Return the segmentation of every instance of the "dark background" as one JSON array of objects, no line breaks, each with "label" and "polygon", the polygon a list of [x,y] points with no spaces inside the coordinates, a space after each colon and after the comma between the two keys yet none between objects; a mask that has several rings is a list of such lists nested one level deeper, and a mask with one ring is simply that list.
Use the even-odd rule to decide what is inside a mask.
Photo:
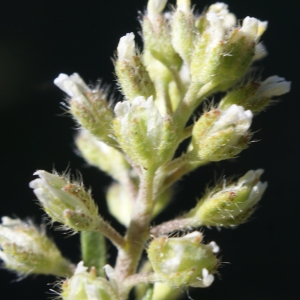
[{"label": "dark background", "polygon": [[[144,9],[147,0],[123,1],[116,0],[104,1],[98,0],[80,1],[12,0],[2,2],[0,16],[0,112],[1,146],[0,189],[1,193],[0,215],[24,217],[32,216],[37,223],[41,222],[43,213],[35,203],[33,194],[27,185],[33,178],[32,173],[38,169],[63,171],[68,167],[81,172],[87,186],[91,186],[102,213],[107,217],[104,192],[110,181],[108,177],[93,168],[89,168],[74,152],[73,138],[75,133],[73,120],[63,114],[61,103],[64,94],[53,85],[53,80],[60,72],[68,74],[77,72],[90,84],[102,77],[106,83],[114,83],[112,57],[120,37],[129,32],[138,32],[137,11]],[[263,78],[273,75],[279,75],[293,82],[291,93],[285,96],[275,105],[255,118],[252,126],[255,142],[235,160],[222,162],[205,167],[184,178],[176,187],[177,192],[173,203],[164,214],[157,218],[156,223],[172,218],[182,211],[193,207],[196,198],[201,196],[205,186],[221,176],[241,175],[250,169],[265,168],[265,173],[261,179],[269,181],[269,187],[251,221],[233,230],[215,230],[205,229],[206,241],[215,240],[220,246],[223,266],[220,270],[221,277],[208,289],[191,290],[191,296],[195,299],[297,299],[299,263],[299,145],[299,73],[299,16],[295,1],[264,1],[258,0],[246,1],[228,0],[229,7],[241,20],[248,15],[269,21],[269,28],[262,38],[270,55],[259,65],[263,73]],[[17,300],[26,298],[43,300],[49,297],[48,291],[55,279],[51,277],[29,277],[17,283],[15,274],[0,270],[0,298]],[[77,263],[80,259],[78,236],[67,237],[50,228],[49,233],[55,240],[64,254]],[[201,11],[204,5],[213,4],[209,2],[197,1],[197,8]],[[115,250],[109,245],[109,260],[112,264]],[[124,229],[113,219],[111,223],[123,233]]]}]

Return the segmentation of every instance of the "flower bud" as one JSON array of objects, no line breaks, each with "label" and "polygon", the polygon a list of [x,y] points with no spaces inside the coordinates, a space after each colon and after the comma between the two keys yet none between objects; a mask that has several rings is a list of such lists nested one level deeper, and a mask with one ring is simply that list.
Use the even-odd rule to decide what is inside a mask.
[{"label": "flower bud", "polygon": [[218,17],[222,20],[222,25],[225,31],[227,31],[229,30],[236,25],[236,16],[232,13],[230,13],[228,9],[228,5],[224,3],[218,2],[209,7],[207,12],[209,13],[212,12],[216,13]]},{"label": "flower bud", "polygon": [[142,24],[143,35],[144,45],[144,52],[150,52],[153,57],[158,60],[169,68],[178,69],[180,68],[182,61],[179,56],[174,49],[172,43],[171,33],[170,18],[166,15],[160,14],[160,12],[163,8],[167,0],[150,0],[148,3],[148,10],[146,15],[144,16]]},{"label": "flower bud", "polygon": [[165,236],[156,238],[152,240],[147,251],[148,253],[148,257],[152,265],[155,275],[156,281],[175,287],[185,287],[189,286],[198,287],[206,287],[210,286],[214,279],[213,273],[216,271],[218,264],[218,260],[214,254],[217,250],[215,243],[207,245],[201,243],[202,237],[201,233],[195,231],[183,237],[177,238],[169,238]]},{"label": "flower bud", "polygon": [[80,262],[77,267],[74,275],[69,279],[64,282],[61,287],[61,296],[63,300],[117,300],[119,299],[115,290],[107,280],[103,278],[96,277],[96,271],[93,267],[88,273],[86,267],[84,267],[83,262]]},{"label": "flower bud", "polygon": [[172,24],[172,44],[177,53],[178,53],[186,64],[190,66],[191,59],[191,55],[193,51],[194,47],[195,33],[196,32],[194,22],[194,17],[192,11],[190,7],[190,0],[177,0],[177,8],[173,15]]},{"label": "flower bud", "polygon": [[71,98],[68,102],[70,111],[74,118],[80,125],[88,130],[99,139],[111,145],[116,145],[115,140],[110,137],[111,133],[111,125],[113,118],[113,111],[109,106],[107,99],[107,93],[97,87],[93,89],[87,86],[80,76],[76,72],[70,76],[61,73],[53,82]]},{"label": "flower bud", "polygon": [[260,177],[263,172],[262,168],[255,171],[252,170],[248,172],[236,182],[227,186],[217,187],[211,191],[198,202],[197,206],[185,215],[184,218],[190,218],[189,225],[194,227],[203,226],[214,226],[221,227],[236,226],[246,221],[252,214],[256,205],[261,198],[267,186],[267,182],[263,183],[259,181]]},{"label": "flower bud", "polygon": [[253,61],[255,54],[256,50],[256,46],[259,41],[259,39],[265,30],[267,26],[267,22],[262,22],[256,18],[246,17],[243,22],[242,27],[233,29],[229,35],[228,39],[225,43],[222,56],[221,55],[220,67],[218,70],[218,75],[214,80],[219,83],[219,88],[222,90],[226,90],[245,74],[249,67]]},{"label": "flower bud", "polygon": [[191,77],[192,81],[203,85],[211,81],[215,76],[219,67],[220,63],[220,57],[223,51],[223,42],[225,34],[225,30],[223,26],[223,20],[214,12],[210,12],[206,14],[206,18],[209,24],[204,32],[200,36],[196,42],[194,51],[192,55],[191,66]]},{"label": "flower bud", "polygon": [[154,85],[143,63],[140,55],[136,53],[133,33],[128,33],[127,35],[121,38],[117,49],[118,57],[115,64],[115,69],[119,84],[126,99],[130,101],[139,96],[149,97],[155,95],[155,90]]},{"label": "flower bud", "polygon": [[34,192],[41,204],[43,208],[53,221],[62,223],[65,227],[73,229],[75,231],[91,231],[96,229],[101,219],[98,213],[98,209],[93,199],[92,199],[90,191],[86,191],[82,183],[76,182],[71,182],[67,176],[60,176],[56,174],[51,174],[43,170],[39,170],[33,174],[40,177],[30,182],[30,187],[34,189]]},{"label": "flower bud", "polygon": [[168,0],[149,0],[147,6],[147,11],[148,15],[152,18],[158,15],[162,12],[166,5],[167,1]]},{"label": "flower bud", "polygon": [[285,81],[283,78],[276,76],[272,76],[261,82],[250,82],[243,86],[241,86],[227,93],[227,94],[222,100],[219,105],[219,109],[225,109],[229,108],[232,104],[241,105],[246,109],[250,109],[253,113],[257,113],[264,109],[268,105],[270,101],[273,96],[279,96],[286,93],[290,91],[290,82]]},{"label": "flower bud", "polygon": [[46,235],[43,228],[38,228],[30,222],[24,222],[18,219],[11,219],[7,217],[2,217],[2,223],[0,226],[0,259],[4,261],[6,268],[23,275],[32,274],[39,274],[61,276],[68,276],[72,271],[72,266],[68,260],[64,259],[56,246]]},{"label": "flower bud", "polygon": [[241,106],[233,105],[224,111],[217,109],[212,109],[201,116],[199,120],[195,123],[192,134],[192,143],[194,148],[193,151],[200,160],[214,161],[218,161],[234,157],[247,147],[250,137],[248,130],[251,124],[252,118],[252,114],[250,110],[245,111]]},{"label": "flower bud", "polygon": [[80,151],[80,153],[87,162],[91,165],[97,167],[108,174],[113,178],[118,181],[122,182],[128,176],[127,174],[130,169],[130,166],[121,152],[115,148],[107,145],[107,144],[98,140],[87,131],[82,129],[77,136],[75,141],[76,145]]},{"label": "flower bud", "polygon": [[115,107],[116,118],[114,121],[114,130],[118,141],[125,153],[138,165],[146,169],[151,168],[155,169],[161,164],[172,158],[173,154],[173,147],[176,137],[173,123],[170,116],[162,117],[156,107],[151,97],[146,100],[144,97],[137,97],[130,103],[129,101],[119,102]]}]

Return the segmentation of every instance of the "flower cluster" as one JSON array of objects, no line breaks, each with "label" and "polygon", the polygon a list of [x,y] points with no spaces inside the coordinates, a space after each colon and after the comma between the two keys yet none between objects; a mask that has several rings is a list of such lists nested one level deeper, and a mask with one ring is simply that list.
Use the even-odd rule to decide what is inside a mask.
[{"label": "flower cluster", "polygon": [[[251,127],[253,116],[266,108],[274,97],[280,96],[290,91],[290,83],[280,76],[272,76],[262,81],[253,74],[253,64],[267,54],[260,40],[267,27],[267,22],[248,16],[240,24],[224,3],[217,3],[210,6],[200,15],[195,13],[190,0],[177,0],[175,10],[164,12],[168,0],[149,0],[146,10],[140,19],[144,46],[141,52],[136,45],[134,33],[128,33],[120,39],[114,60],[116,80],[123,99],[116,104],[102,85],[90,86],[76,73],[71,75],[61,74],[53,81],[67,96],[66,100],[69,111],[79,127],[75,142],[79,153],[86,162],[111,176],[113,182],[106,190],[107,205],[112,215],[127,229],[123,236],[102,217],[102,202],[99,211],[89,189],[69,176],[39,170],[33,174],[38,176],[30,184],[43,209],[52,222],[59,222],[64,229],[80,232],[81,238],[82,261],[76,268],[63,258],[54,244],[46,235],[31,224],[5,217],[0,228],[0,256],[7,268],[22,274],[53,274],[57,276],[71,276],[61,284],[61,299],[126,300],[132,288],[136,290],[136,299],[161,300],[179,299],[179,295],[176,291],[190,287],[205,288],[212,284],[220,262],[218,257],[219,247],[216,242],[204,243],[202,232],[195,230],[202,226],[230,227],[239,225],[249,219],[265,191],[268,183],[260,181],[263,169],[249,171],[235,182],[212,187],[194,207],[180,217],[151,227],[151,220],[171,202],[173,193],[172,185],[185,175],[204,164],[235,158],[248,146],[252,136]],[[105,238],[109,239],[118,250],[115,266],[107,265]],[[178,155],[178,148],[185,139],[189,142],[183,154]],[[194,112],[205,101],[204,111],[197,119]],[[149,260],[141,262],[142,254],[146,247]]]}]

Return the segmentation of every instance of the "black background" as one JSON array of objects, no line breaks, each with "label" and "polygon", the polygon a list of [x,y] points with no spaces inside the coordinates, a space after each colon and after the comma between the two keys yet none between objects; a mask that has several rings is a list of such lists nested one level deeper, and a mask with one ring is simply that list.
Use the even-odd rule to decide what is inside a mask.
[{"label": "black background", "polygon": [[[1,193],[0,215],[24,217],[32,216],[37,223],[41,222],[43,213],[35,203],[33,194],[28,185],[34,171],[39,169],[64,171],[68,166],[73,170],[80,170],[87,186],[91,186],[102,213],[107,217],[104,192],[111,179],[94,169],[90,168],[75,154],[73,140],[75,134],[73,121],[63,113],[60,103],[64,94],[51,83],[60,72],[70,74],[77,71],[89,84],[102,77],[105,83],[114,83],[112,57],[120,37],[129,32],[138,32],[137,10],[144,10],[146,0],[124,1],[112,0],[108,1],[94,0],[80,1],[12,0],[2,2],[0,16],[0,112],[1,146],[0,189]],[[233,230],[205,229],[206,241],[215,240],[220,246],[223,266],[220,270],[221,278],[216,280],[209,289],[191,290],[191,296],[196,299],[297,299],[299,262],[299,155],[299,80],[299,25],[298,6],[291,1],[258,0],[246,1],[228,0],[229,7],[241,20],[248,15],[269,21],[269,27],[262,39],[270,53],[259,66],[264,78],[273,75],[279,75],[293,82],[292,91],[273,106],[255,118],[252,126],[255,142],[235,160],[222,162],[205,167],[184,178],[176,187],[176,197],[164,215],[157,217],[156,223],[169,219],[192,207],[196,198],[201,196],[205,186],[221,176],[241,175],[250,169],[265,168],[265,173],[261,179],[269,181],[269,187],[251,221]],[[53,277],[30,277],[16,283],[14,274],[0,270],[0,299],[47,299],[48,284],[55,282]],[[67,237],[49,228],[49,233],[55,240],[64,254],[77,263],[80,259],[78,236]],[[115,251],[109,244],[109,262],[113,264]],[[204,5],[211,2],[197,1],[197,8],[201,11]],[[109,219],[121,231],[125,231],[115,220]]]}]

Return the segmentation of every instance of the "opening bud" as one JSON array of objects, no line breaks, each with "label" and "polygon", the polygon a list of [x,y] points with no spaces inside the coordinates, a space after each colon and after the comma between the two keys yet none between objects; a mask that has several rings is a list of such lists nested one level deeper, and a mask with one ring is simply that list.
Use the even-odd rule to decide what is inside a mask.
[{"label": "opening bud", "polygon": [[184,216],[184,218],[190,218],[188,225],[197,227],[205,225],[206,226],[226,227],[239,225],[247,220],[252,214],[257,203],[258,203],[267,187],[267,182],[263,183],[259,181],[260,177],[263,172],[262,168],[255,171],[252,170],[248,172],[235,183],[221,187],[217,187],[212,190],[198,202],[197,206]]},{"label": "opening bud", "polygon": [[179,54],[185,63],[189,66],[191,61],[191,55],[193,51],[194,47],[195,35],[196,32],[194,22],[194,17],[192,11],[190,7],[190,0],[177,0],[177,10],[174,12],[172,22],[172,44],[177,53]]},{"label": "opening bud", "polygon": [[114,130],[118,141],[125,153],[138,165],[146,169],[150,168],[154,169],[167,160],[171,159],[173,154],[172,147],[176,139],[174,126],[170,117],[169,116],[163,117],[161,115],[153,102],[152,96],[146,100],[144,97],[137,97],[130,103],[129,101],[119,102],[115,107],[116,118],[114,121]]},{"label": "opening bud", "polygon": [[251,124],[252,118],[252,112],[249,110],[245,111],[243,107],[234,104],[227,109],[223,111],[219,109],[213,109],[203,114],[197,122],[195,123],[192,134],[192,142],[194,149],[192,150],[199,160],[218,161],[234,157],[247,147],[250,137],[248,130]]},{"label": "opening bud", "polygon": [[223,52],[221,57],[220,66],[218,71],[218,75],[214,80],[219,83],[219,89],[224,90],[228,89],[230,87],[239,79],[245,74],[254,59],[255,53],[257,53],[257,49],[256,47],[259,41],[259,39],[265,30],[267,26],[267,22],[263,22],[255,18],[246,17],[243,22],[242,27],[233,29],[230,34],[224,46]]},{"label": "opening bud", "polygon": [[115,64],[115,70],[118,80],[118,82],[126,99],[130,101],[139,96],[149,97],[155,95],[155,90],[153,82],[152,82],[140,55],[136,53],[134,38],[134,33],[129,33],[120,39],[120,41],[117,50],[118,58]]},{"label": "opening bud", "polygon": [[91,195],[90,191],[86,191],[82,183],[76,182],[71,182],[67,176],[60,176],[56,174],[52,174],[42,170],[39,170],[33,174],[40,177],[30,182],[30,186],[33,190],[43,208],[53,221],[62,223],[65,227],[73,229],[75,231],[92,231],[96,229],[99,224],[99,221],[102,220],[98,214],[98,209]]},{"label": "opening bud", "polygon": [[84,267],[83,262],[80,262],[77,267],[74,275],[69,279],[64,282],[61,287],[61,296],[63,300],[84,300],[82,299],[91,300],[119,300],[117,293],[111,285],[106,279],[102,278],[96,277],[96,271],[93,267],[88,273],[86,267]]},{"label": "opening bud", "polygon": [[107,100],[107,92],[97,87],[91,89],[76,72],[70,76],[61,73],[54,81],[55,84],[70,97],[70,100],[68,101],[70,112],[74,118],[80,125],[88,130],[99,139],[111,145],[116,145],[115,140],[110,137],[111,133],[111,123],[113,119],[113,112]]},{"label": "opening bud", "polygon": [[43,228],[39,228],[33,225],[30,221],[26,222],[22,221],[19,219],[12,219],[8,217],[2,217],[2,223],[0,226],[0,258],[5,263],[5,267],[22,275],[39,274],[61,276],[66,276],[72,274],[72,266],[68,260],[64,259],[56,246],[46,235]]},{"label": "opening bud", "polygon": [[208,25],[204,31],[200,36],[196,42],[194,51],[192,55],[191,68],[191,75],[192,81],[197,82],[202,85],[203,85],[211,81],[216,76],[220,63],[220,58],[223,50],[223,46],[225,33],[225,29],[223,25],[224,20],[217,15],[214,11],[213,11],[206,14]]},{"label": "opening bud", "polygon": [[202,234],[196,231],[179,238],[169,238],[165,236],[156,238],[152,240],[147,251],[148,253],[148,257],[152,265],[155,275],[156,281],[175,287],[185,287],[189,286],[198,287],[207,287],[211,285],[214,279],[213,272],[214,274],[219,263],[213,251],[214,247],[207,245],[201,243],[202,239]]},{"label": "opening bud", "polygon": [[233,104],[241,105],[246,109],[250,109],[253,113],[257,113],[264,109],[270,102],[271,98],[275,96],[279,96],[289,92],[291,83],[287,81],[283,78],[276,76],[272,76],[261,82],[250,82],[243,86],[241,86],[227,93],[227,94],[222,100],[219,105],[219,109],[226,109]]}]

